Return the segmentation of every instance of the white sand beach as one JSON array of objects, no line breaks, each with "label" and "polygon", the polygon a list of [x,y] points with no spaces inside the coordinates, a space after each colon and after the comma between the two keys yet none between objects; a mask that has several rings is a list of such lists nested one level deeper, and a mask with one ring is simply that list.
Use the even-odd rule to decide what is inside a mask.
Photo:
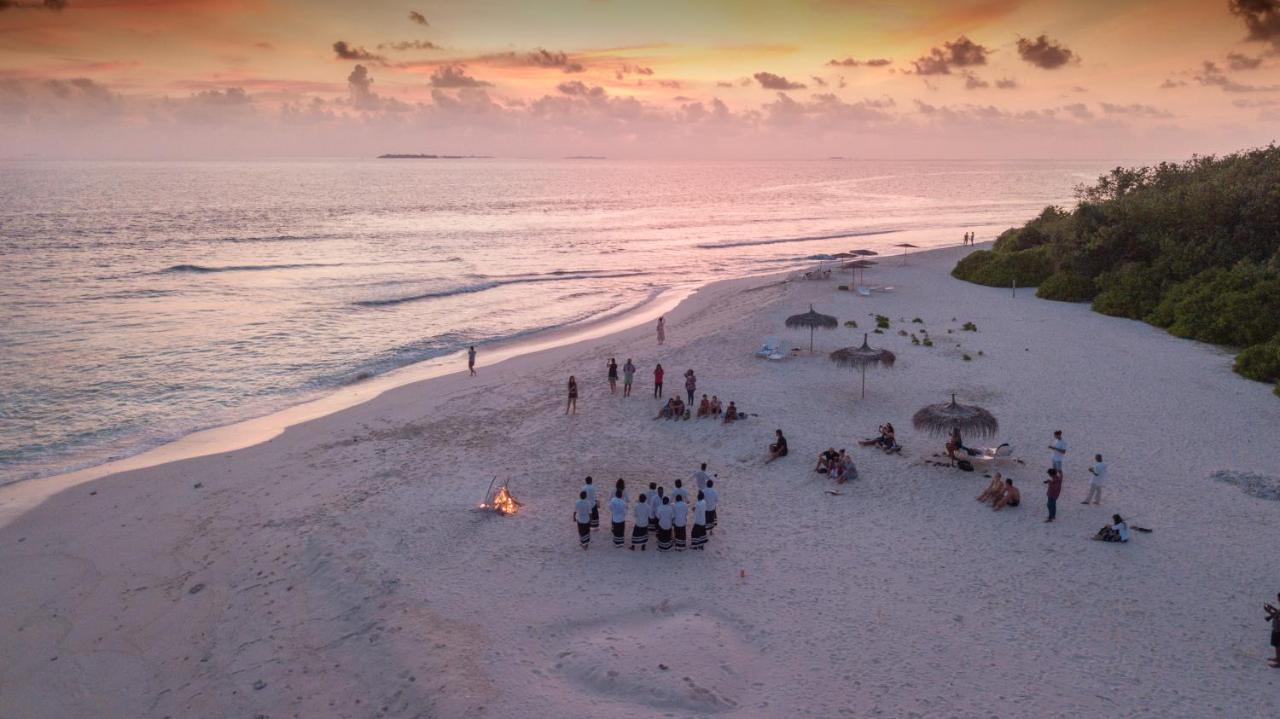
[{"label": "white sand beach", "polygon": [[[1280,403],[1267,387],[1231,373],[1231,353],[1077,306],[960,282],[947,273],[967,247],[883,259],[866,281],[897,288],[865,299],[835,288],[848,280],[739,279],[707,286],[668,314],[666,345],[657,346],[651,324],[491,364],[399,388],[241,450],[112,475],[65,489],[0,528],[0,717],[442,717],[623,716],[1272,717],[1280,715],[1280,670],[1271,669],[1262,605],[1279,590],[1275,550],[1280,504],[1210,477],[1218,471],[1250,472],[1280,486]],[[586,552],[579,550],[570,512],[582,479],[591,474],[605,494],[621,476],[634,496],[648,482],[687,479],[702,461],[721,481],[720,526],[704,553],[614,550],[606,523]],[[932,463],[943,442],[912,429],[911,414],[952,394],[993,411],[1022,464],[1007,472],[1023,490],[1023,506],[997,513],[973,500],[988,479]],[[651,371],[655,361],[667,368],[667,394],[681,392],[680,374],[696,369],[699,388],[753,415],[742,423],[652,421]],[[783,330],[783,320],[810,306],[859,325],[816,334],[817,351],[774,362],[752,356],[763,336],[780,336],[807,350],[809,333]],[[891,328],[871,341],[898,354],[895,367],[868,371],[866,399],[858,398],[859,374],[829,362],[828,352],[860,342],[875,312],[892,318]],[[1058,522],[1045,524],[1043,479],[1054,429],[1069,442]],[[812,471],[817,452],[830,446],[851,449],[862,477],[832,497],[829,479]],[[473,511],[493,476],[509,477],[523,510],[508,518]],[[604,368],[609,357],[639,366],[635,397],[609,396]],[[1089,541],[1115,512],[1152,531],[1121,545]],[[1101,507],[1082,506],[1092,454],[1104,454],[1111,473]],[[887,419],[898,427],[902,457],[856,446]],[[791,456],[765,466],[766,447],[777,427],[790,439]],[[582,387],[576,416],[564,416],[564,383],[573,373]],[[914,346],[898,330],[919,331],[919,316],[936,346]],[[0,488],[0,504],[31,487]]]}]

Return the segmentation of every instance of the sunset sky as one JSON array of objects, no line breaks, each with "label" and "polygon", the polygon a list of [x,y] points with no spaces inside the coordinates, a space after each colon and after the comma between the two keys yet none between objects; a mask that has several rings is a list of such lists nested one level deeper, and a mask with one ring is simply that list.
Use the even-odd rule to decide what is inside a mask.
[{"label": "sunset sky", "polygon": [[1280,0],[1076,0],[1070,3],[1015,0],[892,2],[885,0],[797,0],[790,2],[559,0],[554,2],[257,0],[0,0],[0,157],[200,157],[357,156],[389,152],[469,153],[527,157],[591,154],[638,158],[804,158],[840,156],[879,158],[1177,158],[1265,144],[1280,136]]}]

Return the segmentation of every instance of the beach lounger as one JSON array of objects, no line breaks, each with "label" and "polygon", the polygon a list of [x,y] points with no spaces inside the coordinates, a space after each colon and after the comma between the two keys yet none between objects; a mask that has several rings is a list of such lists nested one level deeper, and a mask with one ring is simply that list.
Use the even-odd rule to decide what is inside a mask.
[{"label": "beach lounger", "polygon": [[855,289],[858,295],[864,297],[871,297],[871,289],[867,287],[863,286],[859,286]]},{"label": "beach lounger", "polygon": [[979,450],[977,454],[971,455],[967,458],[975,465],[992,466],[999,466],[1005,463],[1018,461],[1013,455],[1011,446],[1007,443],[1003,443],[997,447]]},{"label": "beach lounger", "polygon": [[770,358],[780,353],[781,341],[775,337],[771,337],[765,339],[761,347],[755,353],[755,357]]}]

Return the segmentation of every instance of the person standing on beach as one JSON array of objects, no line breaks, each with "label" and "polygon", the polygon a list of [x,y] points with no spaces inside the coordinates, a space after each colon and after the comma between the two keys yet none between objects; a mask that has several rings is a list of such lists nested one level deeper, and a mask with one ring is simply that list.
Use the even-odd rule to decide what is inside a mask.
[{"label": "person standing on beach", "polygon": [[672,495],[672,499],[677,502],[682,501],[687,501],[689,496],[689,492],[683,488],[683,481],[677,478],[674,482],[674,489]]},{"label": "person standing on beach", "polygon": [[699,492],[697,496],[697,500],[694,506],[694,524],[690,536],[690,544],[692,550],[703,551],[707,540],[707,513],[705,496],[703,492]]},{"label": "person standing on beach", "polygon": [[624,397],[630,397],[636,368],[631,359],[628,358],[623,368],[623,373],[624,385],[623,387]]},{"label": "person standing on beach", "polygon": [[618,378],[618,367],[614,358],[610,358],[608,362],[607,373],[611,396],[616,393],[616,386]]},{"label": "person standing on beach", "polygon": [[[689,505],[686,501],[687,493],[676,494],[673,506],[673,528],[674,546],[677,551],[685,551],[687,544],[687,523],[689,511]],[[684,490],[677,490],[678,493]]]},{"label": "person standing on beach", "polygon": [[[1271,626],[1271,631],[1270,642],[1275,652],[1275,658],[1268,663],[1274,668],[1280,668],[1280,608],[1269,604],[1264,604],[1264,609],[1267,616],[1267,620]],[[1277,601],[1280,605],[1280,594],[1277,594]]]},{"label": "person standing on beach", "polygon": [[657,521],[658,525],[657,536],[657,547],[659,552],[668,552],[672,546],[672,535],[674,515],[674,510],[669,497],[662,497],[661,503],[657,508]]},{"label": "person standing on beach", "polygon": [[706,534],[713,534],[717,523],[718,491],[714,488],[715,482],[711,479],[707,479],[706,488],[698,493],[698,497],[701,499],[704,506],[704,522]]},{"label": "person standing on beach", "polygon": [[565,413],[567,415],[571,413],[576,415],[576,403],[578,395],[578,389],[576,381],[576,377],[571,375],[568,382],[568,398]]},{"label": "person standing on beach", "polygon": [[1061,475],[1062,473],[1064,459],[1067,452],[1067,444],[1062,437],[1062,431],[1058,430],[1053,433],[1054,441],[1048,446],[1051,450],[1051,458],[1052,468]]},{"label": "person standing on beach", "polygon": [[1048,516],[1045,522],[1053,522],[1056,517],[1056,508],[1057,500],[1061,493],[1063,475],[1059,469],[1049,469],[1048,472],[1050,479],[1044,482],[1047,486],[1047,504]]},{"label": "person standing on beach", "polygon": [[627,493],[625,487],[625,481],[620,477],[615,484],[615,493],[621,492],[620,496],[623,498],[624,502],[627,500]]},{"label": "person standing on beach", "polygon": [[686,371],[685,387],[688,399],[688,404],[691,408],[694,403],[694,397],[696,390],[696,377],[693,370],[690,369]]},{"label": "person standing on beach", "polygon": [[633,524],[630,548],[633,552],[638,545],[643,552],[648,542],[648,530],[651,514],[646,494],[641,493],[633,511]]},{"label": "person standing on beach", "polygon": [[1091,500],[1094,505],[1100,505],[1102,490],[1107,471],[1107,466],[1103,461],[1102,455],[1096,453],[1095,458],[1095,464],[1087,470],[1091,473],[1089,491],[1086,497],[1082,504],[1090,504]]},{"label": "person standing on beach", "polygon": [[706,489],[707,483],[711,478],[707,473],[707,465],[705,462],[700,464],[700,469],[694,472],[692,476],[698,489],[701,490]]},{"label": "person standing on beach", "polygon": [[660,363],[656,365],[654,372],[654,398],[662,398],[664,371]]},{"label": "person standing on beach", "polygon": [[657,490],[657,486],[655,482],[650,482],[648,488],[649,503],[648,526],[649,531],[656,536],[657,526],[657,517],[656,512],[657,508],[661,503],[661,498]]},{"label": "person standing on beach", "polygon": [[577,527],[580,546],[585,550],[589,548],[591,536],[590,518],[593,504],[588,500],[586,491],[580,491],[579,498],[575,504],[575,520]]},{"label": "person standing on beach", "polygon": [[470,346],[468,352],[468,364],[469,376],[476,376],[475,366],[476,358],[476,351],[475,346]]},{"label": "person standing on beach", "polygon": [[584,493],[591,504],[589,523],[592,530],[597,530],[599,526],[598,500],[592,477],[588,476],[581,490]]},{"label": "person standing on beach", "polygon": [[627,507],[623,488],[619,487],[615,491],[614,497],[610,499],[609,505],[611,517],[611,526],[614,548],[622,548],[625,543],[625,520]]},{"label": "person standing on beach", "polygon": [[664,317],[660,317],[657,323],[657,341],[659,345],[663,345],[665,341],[665,321]]}]

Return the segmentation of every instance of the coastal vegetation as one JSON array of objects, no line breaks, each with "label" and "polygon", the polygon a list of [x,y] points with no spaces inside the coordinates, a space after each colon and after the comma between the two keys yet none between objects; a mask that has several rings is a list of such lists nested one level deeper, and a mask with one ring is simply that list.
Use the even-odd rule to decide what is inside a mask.
[{"label": "coastal vegetation", "polygon": [[1091,185],[1077,188],[1077,205],[1072,211],[1050,206],[1027,224],[1002,232],[991,250],[976,251],[961,260],[951,272],[956,278],[991,286],[1035,286],[1041,299],[1091,303],[1096,312],[1146,321],[1178,336],[1240,349],[1234,369],[1245,377],[1266,382],[1280,382],[1280,147],[1273,145],[1260,149],[1139,168],[1117,168]]}]

